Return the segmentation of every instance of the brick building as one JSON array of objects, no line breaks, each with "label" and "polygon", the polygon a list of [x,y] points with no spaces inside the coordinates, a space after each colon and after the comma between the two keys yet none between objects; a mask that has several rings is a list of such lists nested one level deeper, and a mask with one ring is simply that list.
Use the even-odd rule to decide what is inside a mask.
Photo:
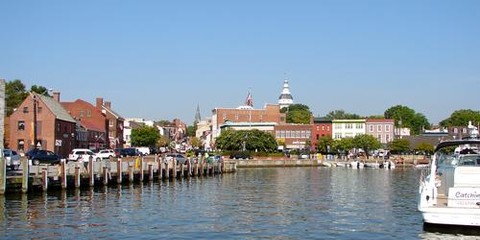
[{"label": "brick building", "polygon": [[212,112],[212,134],[214,138],[218,137],[221,133],[220,126],[228,121],[233,122],[273,122],[279,124],[285,124],[286,118],[285,113],[280,113],[280,106],[277,104],[266,104],[264,109],[255,109],[250,106],[243,106],[236,108],[215,108]]},{"label": "brick building", "polygon": [[317,141],[322,137],[328,136],[332,137],[332,121],[324,118],[314,118],[312,132],[312,145],[316,150],[317,145]]},{"label": "brick building", "polygon": [[390,142],[394,139],[395,131],[394,133],[395,128],[393,119],[366,119],[366,129],[365,127],[366,134],[371,135],[378,139],[380,143],[384,144],[384,145]]},{"label": "brick building", "polygon": [[[76,101],[72,102],[61,102],[62,105],[69,113],[78,123],[77,127],[76,142],[75,147],[77,148],[100,149],[109,148],[108,135],[108,121],[105,114],[95,106],[81,99],[77,99]],[[58,98],[57,101],[60,101],[60,96],[54,94],[54,98]]]},{"label": "brick building", "polygon": [[53,151],[61,156],[66,157],[74,147],[75,138],[74,140],[76,122],[62,106],[60,103],[51,97],[46,96],[35,93],[31,93],[10,116],[10,148],[15,149],[21,153],[25,152],[36,147]]},{"label": "brick building", "polygon": [[108,129],[106,139],[110,149],[119,148],[123,147],[124,142],[123,135],[124,118],[119,115],[119,114],[112,110],[111,106],[111,102],[107,101],[104,102],[103,98],[96,98],[96,108],[102,112],[105,116],[107,120],[108,124],[107,125]]}]

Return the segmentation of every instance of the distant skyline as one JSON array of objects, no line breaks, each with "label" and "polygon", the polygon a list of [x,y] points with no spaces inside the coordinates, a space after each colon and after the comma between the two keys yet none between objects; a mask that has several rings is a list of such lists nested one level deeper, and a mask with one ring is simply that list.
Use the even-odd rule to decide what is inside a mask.
[{"label": "distant skyline", "polygon": [[8,81],[19,79],[27,86],[40,85],[61,92],[61,101],[85,100],[93,104],[98,96],[112,102],[112,108],[124,118],[144,118],[150,120],[170,120],[178,118],[190,125],[194,120],[198,104],[203,119],[208,118],[215,107],[234,108],[244,103],[247,94],[251,92],[255,108],[261,108],[268,103],[277,103],[286,76],[295,102],[309,106],[314,116],[323,116],[331,111],[340,110],[365,116],[383,114],[385,110],[396,105],[405,105],[426,116],[430,123],[435,124],[449,117],[453,111],[463,109],[479,110],[480,56],[480,1],[389,1],[371,0],[310,1],[266,0],[223,1],[217,0],[195,1],[182,0],[178,1],[93,1],[25,0],[0,2],[2,17],[0,24],[0,77]]}]

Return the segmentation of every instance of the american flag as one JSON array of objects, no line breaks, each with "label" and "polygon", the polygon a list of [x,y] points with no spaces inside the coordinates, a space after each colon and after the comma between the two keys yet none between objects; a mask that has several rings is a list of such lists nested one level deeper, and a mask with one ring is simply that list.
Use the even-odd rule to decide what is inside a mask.
[{"label": "american flag", "polygon": [[245,105],[253,107],[253,99],[251,93],[252,92],[248,92],[248,93],[247,97],[245,101]]}]

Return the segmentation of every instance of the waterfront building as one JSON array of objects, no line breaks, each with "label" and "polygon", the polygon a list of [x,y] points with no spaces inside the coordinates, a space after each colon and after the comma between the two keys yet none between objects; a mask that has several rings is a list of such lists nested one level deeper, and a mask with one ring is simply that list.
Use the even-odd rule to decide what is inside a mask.
[{"label": "waterfront building", "polygon": [[244,104],[236,108],[216,108],[212,110],[212,138],[213,140],[220,135],[221,131],[220,126],[224,125],[227,122],[242,123],[247,123],[251,124],[258,123],[267,123],[271,122],[279,124],[285,123],[286,119],[286,113],[280,113],[280,105],[276,104],[266,104],[263,109],[257,109],[253,108],[253,99],[251,93],[249,92]]},{"label": "waterfront building", "polygon": [[106,101],[102,98],[96,98],[96,108],[100,110],[101,112],[105,114],[107,121],[107,138],[109,148],[113,149],[122,147],[124,143],[123,134],[124,118],[117,113],[112,109],[110,101]]},{"label": "waterfront building", "polygon": [[312,142],[312,147],[317,148],[317,143],[318,141],[321,137],[332,136],[332,120],[330,120],[323,118],[317,117],[319,118],[314,118],[312,132],[312,139],[311,144]]},{"label": "waterfront building", "polygon": [[365,134],[366,120],[364,119],[336,119],[332,120],[332,138],[335,139],[340,139],[349,137],[352,138],[356,136],[361,134]]},{"label": "waterfront building", "polygon": [[390,142],[394,139],[394,120],[392,119],[367,119],[366,122],[366,134],[371,135],[378,139],[380,143],[385,145]]},{"label": "waterfront building", "polygon": [[311,141],[313,124],[279,124],[274,126],[275,137],[280,144],[280,150],[287,149],[308,149],[312,146]]},{"label": "waterfront building", "polygon": [[18,150],[18,152],[23,153],[35,147],[52,151],[62,156],[67,156],[74,147],[76,122],[57,100],[51,97],[31,92],[28,96],[11,115],[9,119],[10,123],[10,148]]},{"label": "waterfront building", "polygon": [[[78,99],[72,102],[61,102],[62,105],[77,122],[75,141],[75,148],[102,149],[110,147],[108,143],[107,119],[104,113],[93,105],[81,99]],[[54,94],[54,98],[58,101],[60,101],[60,93]]]}]

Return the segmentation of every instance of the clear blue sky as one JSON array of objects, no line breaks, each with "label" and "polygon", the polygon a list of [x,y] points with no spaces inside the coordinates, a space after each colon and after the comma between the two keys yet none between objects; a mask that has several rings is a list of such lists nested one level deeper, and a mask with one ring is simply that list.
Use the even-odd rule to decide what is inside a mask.
[{"label": "clear blue sky", "polygon": [[255,107],[262,108],[265,103],[277,103],[286,72],[295,102],[308,105],[315,116],[322,116],[333,110],[341,110],[362,115],[378,115],[394,105],[405,105],[426,116],[432,124],[449,117],[454,110],[465,109],[479,110],[480,98],[480,1],[382,1],[335,0],[289,1],[276,0],[204,1],[146,1],[62,1],[0,1],[0,77],[10,81],[18,78],[29,88],[34,84],[60,91],[63,102],[81,98],[94,104],[96,96],[112,102],[113,109],[124,117],[139,117],[154,120],[179,118],[190,125],[193,121],[198,103],[203,117],[211,116],[211,110],[216,107],[236,107],[242,103],[250,89],[253,95]]}]

